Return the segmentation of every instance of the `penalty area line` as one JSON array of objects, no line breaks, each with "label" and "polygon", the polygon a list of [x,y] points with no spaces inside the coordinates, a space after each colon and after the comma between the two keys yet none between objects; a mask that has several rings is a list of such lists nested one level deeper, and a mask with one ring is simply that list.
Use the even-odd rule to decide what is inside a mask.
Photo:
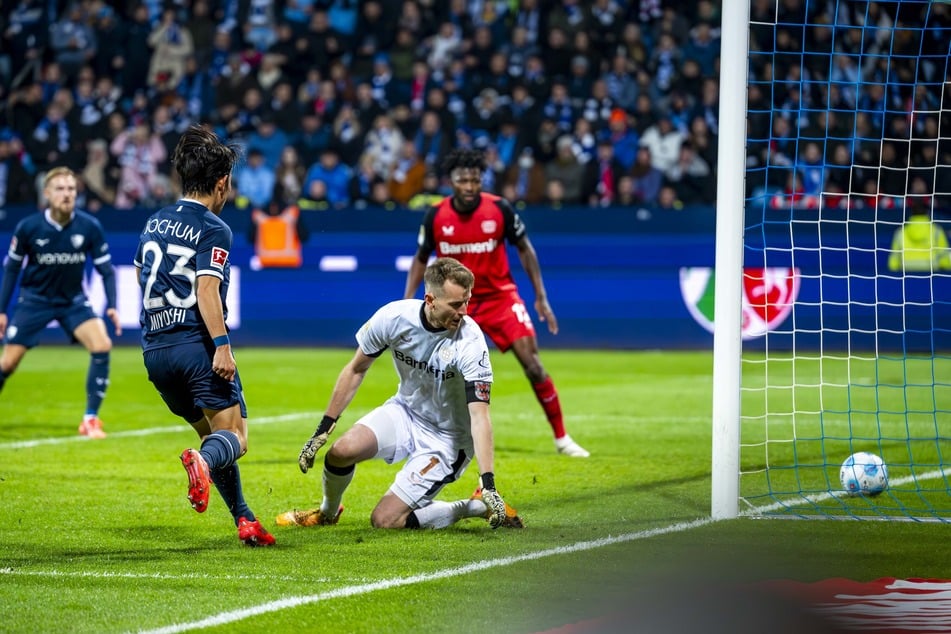
[{"label": "penalty area line", "polygon": [[381,580],[376,582],[342,587],[317,594],[287,597],[249,607],[224,612],[191,622],[175,624],[149,630],[141,630],[139,634],[172,634],[228,624],[256,616],[329,600],[368,594],[373,592],[465,575],[474,572],[555,556],[591,550],[611,545],[685,531],[711,524],[715,521],[711,518],[702,518],[689,522],[685,522],[648,530],[607,537],[514,556],[475,562],[463,566],[415,575]]}]

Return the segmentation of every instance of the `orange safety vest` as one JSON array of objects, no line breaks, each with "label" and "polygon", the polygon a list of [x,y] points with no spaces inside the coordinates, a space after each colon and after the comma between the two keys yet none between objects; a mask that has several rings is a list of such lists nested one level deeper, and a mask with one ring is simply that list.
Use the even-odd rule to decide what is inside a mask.
[{"label": "orange safety vest", "polygon": [[252,214],[252,219],[257,227],[255,246],[256,253],[262,267],[281,267],[296,268],[302,265],[301,245],[297,233],[297,223],[299,216],[299,209],[292,204],[280,214],[276,216],[269,215],[259,210],[255,210]]}]

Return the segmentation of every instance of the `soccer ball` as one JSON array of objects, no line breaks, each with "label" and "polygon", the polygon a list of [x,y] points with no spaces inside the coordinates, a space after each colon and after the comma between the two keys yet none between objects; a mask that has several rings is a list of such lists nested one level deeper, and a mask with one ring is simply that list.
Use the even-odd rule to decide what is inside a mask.
[{"label": "soccer ball", "polygon": [[843,489],[851,495],[862,495],[873,497],[882,493],[888,487],[888,476],[887,467],[878,455],[867,452],[858,452],[849,456],[842,464],[840,471],[840,479]]}]

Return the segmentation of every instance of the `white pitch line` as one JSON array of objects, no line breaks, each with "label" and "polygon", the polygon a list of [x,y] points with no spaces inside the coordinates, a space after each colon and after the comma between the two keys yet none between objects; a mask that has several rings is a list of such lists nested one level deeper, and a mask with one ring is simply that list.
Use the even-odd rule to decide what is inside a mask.
[{"label": "white pitch line", "polygon": [[470,573],[553,556],[585,551],[616,544],[689,530],[710,524],[715,520],[708,518],[702,518],[689,522],[679,523],[665,527],[583,542],[514,556],[476,562],[462,566],[429,573],[386,579],[370,583],[348,586],[312,595],[292,596],[241,609],[224,612],[191,622],[175,624],[151,630],[142,630],[140,634],[172,634],[228,624],[255,616],[328,600],[366,594],[378,591],[464,575]]},{"label": "white pitch line", "polygon": [[295,576],[253,575],[225,575],[202,573],[169,574],[165,573],[140,573],[101,571],[21,570],[10,567],[0,568],[0,575],[17,576],[91,578],[98,579],[115,578],[169,580],[249,581],[270,580],[276,579],[287,581],[328,582],[327,578],[305,579]]},{"label": "white pitch line", "polygon": [[[0,450],[29,448],[46,445],[57,445],[78,442],[90,442],[87,436],[73,435],[72,436],[50,437],[29,440],[0,443]],[[169,425],[135,430],[115,432],[109,432],[108,439],[138,437],[169,433],[193,432],[192,427],[185,425]],[[265,425],[297,420],[310,417],[316,420],[322,415],[317,412],[299,412],[295,413],[275,416],[259,417],[249,419],[249,426],[254,427],[260,425]]]}]

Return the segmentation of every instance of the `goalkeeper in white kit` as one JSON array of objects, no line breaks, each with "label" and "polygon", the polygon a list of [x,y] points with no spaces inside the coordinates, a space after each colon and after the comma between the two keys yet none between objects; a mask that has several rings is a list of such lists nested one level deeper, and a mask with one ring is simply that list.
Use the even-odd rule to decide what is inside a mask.
[{"label": "goalkeeper in white kit", "polygon": [[[343,410],[350,404],[372,363],[388,350],[400,379],[397,394],[359,420],[331,446],[324,459],[322,503],[318,509],[286,511],[277,517],[276,524],[308,526],[337,524],[342,510],[342,496],[354,477],[356,463],[377,457],[389,464],[404,462],[393,483],[370,514],[371,525],[377,528],[445,528],[464,518],[485,517],[491,527],[522,528],[522,522],[514,510],[503,501],[495,484],[493,435],[489,409],[490,393],[493,376],[485,337],[477,324],[466,314],[474,279],[472,272],[453,258],[438,258],[429,265],[424,273],[425,298],[393,301],[381,307],[357,332],[357,351],[339,374],[321,424],[300,452],[299,465],[304,474],[313,466],[316,453],[326,442]],[[481,487],[471,498],[448,502],[434,500],[444,486],[460,478],[474,456],[479,466]]]}]

